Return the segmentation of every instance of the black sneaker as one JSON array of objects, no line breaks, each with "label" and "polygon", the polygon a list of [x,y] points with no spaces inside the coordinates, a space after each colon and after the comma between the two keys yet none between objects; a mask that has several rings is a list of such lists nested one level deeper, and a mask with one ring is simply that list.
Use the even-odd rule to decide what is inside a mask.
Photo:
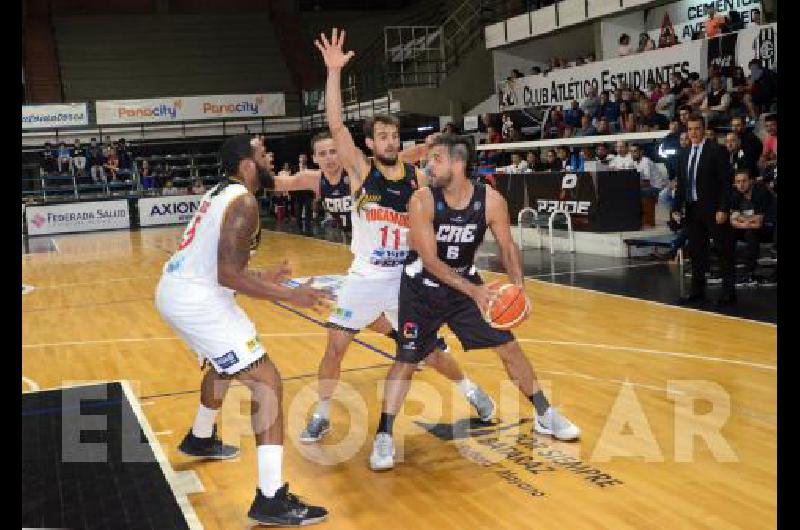
[{"label": "black sneaker", "polygon": [[288,492],[288,482],[277,491],[273,498],[266,498],[257,487],[255,498],[248,513],[248,517],[261,525],[287,527],[296,527],[314,524],[322,522],[327,518],[328,512],[325,508],[307,505],[296,496]]},{"label": "black sneaker", "polygon": [[222,460],[236,458],[239,454],[239,448],[229,445],[224,445],[217,435],[217,430],[215,425],[210,438],[201,438],[194,436],[191,430],[184,438],[178,448],[184,455],[195,457]]}]

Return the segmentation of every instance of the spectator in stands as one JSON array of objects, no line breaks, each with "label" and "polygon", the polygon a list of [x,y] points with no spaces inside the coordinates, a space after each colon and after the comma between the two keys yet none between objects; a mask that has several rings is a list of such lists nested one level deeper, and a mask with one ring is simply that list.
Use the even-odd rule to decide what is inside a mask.
[{"label": "spectator in stands", "polygon": [[765,120],[766,135],[763,144],[763,150],[759,162],[759,167],[765,172],[777,165],[777,114],[770,114]]},{"label": "spectator in stands", "polygon": [[684,105],[691,94],[691,85],[690,81],[682,76],[681,72],[677,71],[672,74],[672,87],[671,89],[676,98],[676,105]]},{"label": "spectator in stands", "polygon": [[609,120],[603,115],[597,122],[597,135],[608,135],[612,134],[612,132],[609,124]]},{"label": "spectator in stands", "polygon": [[545,134],[545,138],[563,138],[564,134],[565,124],[563,120],[563,115],[559,107],[553,107],[550,112],[546,127]]},{"label": "spectator in stands", "polygon": [[181,194],[181,191],[173,185],[173,180],[167,180],[162,190],[162,195],[177,195]]},{"label": "spectator in stands", "polygon": [[57,163],[58,169],[58,173],[61,174],[68,172],[72,173],[71,158],[71,150],[63,141],[59,143]]},{"label": "spectator in stands", "polygon": [[526,77],[525,76],[522,72],[517,69],[513,69],[512,72],[511,77],[516,78],[514,79]]},{"label": "spectator in stands", "polygon": [[155,177],[151,168],[148,160],[142,160],[141,164],[141,168],[139,172],[142,186],[145,190],[151,190],[155,188],[156,184]]},{"label": "spectator in stands", "polygon": [[661,96],[656,102],[655,110],[669,120],[672,120],[675,115],[676,98],[674,94],[671,90],[668,82],[662,82],[660,89]]},{"label": "spectator in stands", "polygon": [[291,175],[292,173],[291,167],[289,162],[284,162],[281,171],[286,173],[287,174]]},{"label": "spectator in stands", "polygon": [[72,158],[71,162],[73,167],[76,174],[81,177],[85,176],[86,158],[86,151],[81,144],[80,139],[76,139],[72,152]]},{"label": "spectator in stands", "polygon": [[692,88],[690,97],[687,100],[686,105],[690,107],[693,113],[698,112],[707,95],[705,83],[701,80],[697,80],[692,83]]},{"label": "spectator in stands", "polygon": [[562,165],[558,158],[555,149],[547,149],[545,156],[545,170],[554,171],[561,171]]},{"label": "spectator in stands", "polygon": [[634,164],[631,155],[629,154],[629,150],[627,142],[620,140],[618,140],[615,145],[615,149],[616,153],[609,163],[610,168],[615,170],[630,169],[634,168]]},{"label": "spectator in stands", "polygon": [[542,69],[538,66],[532,66],[530,74],[533,75],[539,75],[542,73]]},{"label": "spectator in stands", "polygon": [[669,128],[669,119],[659,113],[655,112],[653,103],[646,99],[642,104],[643,110],[640,123],[650,131],[665,130]]},{"label": "spectator in stands", "polygon": [[625,131],[627,123],[629,118],[633,113],[630,102],[626,101],[622,101],[619,106],[619,118],[617,126],[617,130]]},{"label": "spectator in stands", "polygon": [[557,159],[559,166],[559,171],[568,171],[572,170],[570,151],[568,147],[564,146],[559,146],[556,151],[557,153]]},{"label": "spectator in stands", "polygon": [[572,125],[566,124],[565,124],[562,138],[570,138],[574,137],[575,131],[575,130]]},{"label": "spectator in stands", "polygon": [[103,166],[105,162],[105,158],[102,146],[99,145],[96,138],[91,138],[89,148],[87,152],[88,156],[87,165],[90,165],[90,174],[93,181],[96,184],[101,181],[105,182],[105,176]]},{"label": "spectator in stands", "polygon": [[655,43],[646,32],[641,32],[639,38],[639,44],[637,49],[637,53],[640,53],[653,50],[656,48]]},{"label": "spectator in stands", "polygon": [[758,59],[753,59],[748,64],[751,74],[747,93],[744,97],[744,102],[748,110],[749,115],[753,120],[757,119],[762,112],[768,111],[773,104],[777,102],[777,74],[768,68],[764,68]]},{"label": "spectator in stands", "polygon": [[728,116],[731,100],[730,95],[724,87],[720,76],[711,77],[711,85],[700,107],[701,112],[706,121],[706,126],[709,128],[720,125],[728,121]]},{"label": "spectator in stands", "polygon": [[715,130],[711,128],[709,128],[705,130],[705,139],[710,141],[714,143],[718,143],[717,136],[717,134]]},{"label": "spectator in stands", "polygon": [[511,127],[510,131],[509,132],[509,142],[517,142],[522,141],[521,133],[517,127]]},{"label": "spectator in stands", "polygon": [[103,152],[104,156],[107,156],[110,149],[114,147],[114,145],[111,140],[109,135],[107,135],[104,142],[103,143]]},{"label": "spectator in stands", "polygon": [[733,70],[733,75],[728,81],[728,91],[731,97],[730,108],[732,113],[735,115],[746,113],[746,108],[744,102],[744,96],[747,91],[747,80],[742,67],[737,66]]},{"label": "spectator in stands", "polygon": [[544,168],[543,164],[539,157],[538,151],[529,151],[526,155],[526,160],[528,167],[532,171],[542,171]]},{"label": "spectator in stands", "polygon": [[731,126],[732,132],[738,136],[739,140],[739,144],[745,152],[745,158],[758,161],[763,151],[763,146],[761,140],[746,127],[744,118],[740,116],[736,116],[731,119]]},{"label": "spectator in stands", "polygon": [[709,18],[704,22],[705,38],[713,38],[719,36],[721,33],[722,26],[727,23],[727,18],[723,15],[717,13],[715,4],[713,2],[707,6],[706,11]]},{"label": "spectator in stands", "polygon": [[683,105],[679,107],[678,114],[679,119],[680,123],[679,129],[683,132],[687,131],[688,124],[688,120],[691,114],[691,108],[687,105]]},{"label": "spectator in stands", "polygon": [[607,145],[605,143],[601,143],[597,145],[596,160],[602,163],[607,164],[612,160],[610,159]]},{"label": "spectator in stands", "polygon": [[206,190],[201,178],[196,178],[193,183],[190,189],[190,193],[193,194],[200,195],[204,194]]},{"label": "spectator in stands", "polygon": [[735,172],[746,169],[752,178],[758,177],[758,158],[748,158],[747,154],[741,145],[739,136],[734,132],[729,132],[725,138],[725,143],[728,150],[730,163],[732,171],[731,179],[732,183]]},{"label": "spectator in stands", "polygon": [[[610,101],[608,91],[603,91],[600,96],[600,106],[599,106],[596,114],[596,118],[606,118],[609,125],[609,131],[611,127],[615,127],[618,122],[620,109],[618,102]],[[606,133],[600,132],[600,134],[608,134]],[[600,131],[600,127],[598,127],[598,131]]]},{"label": "spectator in stands", "polygon": [[742,282],[751,283],[755,281],[754,274],[760,252],[760,244],[773,241],[773,233],[775,222],[772,194],[764,183],[755,181],[746,169],[740,169],[735,173],[734,188],[731,203],[730,223],[734,230],[736,240],[746,242],[745,277]]},{"label": "spectator in stands", "polygon": [[633,53],[633,49],[630,43],[630,35],[623,33],[619,39],[618,56],[621,57],[629,55]]},{"label": "spectator in stands", "polygon": [[756,8],[751,10],[750,16],[751,22],[754,25],[758,26],[763,25],[760,9]]},{"label": "spectator in stands", "polygon": [[584,137],[597,135],[598,133],[597,129],[591,124],[590,116],[587,114],[583,114],[581,117],[581,121],[580,128],[575,131],[574,137]]},{"label": "spectator in stands", "polygon": [[641,132],[642,128],[639,122],[639,118],[634,114],[632,113],[627,116],[627,118],[624,122],[623,131],[621,132],[628,133],[632,133]]},{"label": "spectator in stands", "polygon": [[588,116],[593,119],[596,115],[597,111],[601,104],[601,100],[598,94],[597,90],[594,86],[590,88],[589,92],[580,107],[584,114]]},{"label": "spectator in stands", "polygon": [[108,153],[105,158],[104,168],[108,171],[111,176],[111,180],[116,183],[117,179],[117,173],[119,169],[119,162],[115,148],[108,149]]},{"label": "spectator in stands", "polygon": [[663,94],[662,93],[660,84],[656,84],[653,80],[647,82],[647,87],[645,91],[648,100],[649,100],[655,105]]},{"label": "spectator in stands", "polygon": [[596,58],[594,53],[588,53],[586,57],[586,63],[591,63],[595,62]]},{"label": "spectator in stands", "polygon": [[521,153],[515,152],[511,154],[511,163],[510,165],[497,168],[497,173],[512,173],[512,174],[529,172],[529,165],[527,161],[522,159]]},{"label": "spectator in stands", "polygon": [[581,119],[583,112],[579,107],[578,101],[573,99],[570,103],[570,108],[564,112],[564,120],[565,124],[570,125],[574,129],[581,127]]},{"label": "spectator in stands", "polygon": [[503,141],[509,141],[510,137],[510,132],[514,125],[512,119],[508,113],[504,113],[502,116],[502,123],[501,127],[502,133],[502,137]]},{"label": "spectator in stands", "polygon": [[132,154],[130,148],[127,144],[125,138],[120,138],[118,142],[116,153],[119,161],[119,174],[122,175],[131,176],[133,164]]},{"label": "spectator in stands", "polygon": [[49,141],[44,143],[44,149],[42,153],[41,172],[45,175],[52,175],[57,169],[57,159],[58,153],[52,146],[52,145]]},{"label": "spectator in stands", "polygon": [[632,144],[630,148],[630,154],[633,165],[639,174],[642,188],[642,194],[646,196],[658,197],[663,189],[668,186],[668,179],[665,178],[651,159],[644,154],[642,147],[637,144]]},{"label": "spectator in stands", "polygon": [[594,154],[593,149],[589,146],[584,146],[580,148],[579,167],[578,171],[585,171],[585,162],[591,162],[596,160]]}]

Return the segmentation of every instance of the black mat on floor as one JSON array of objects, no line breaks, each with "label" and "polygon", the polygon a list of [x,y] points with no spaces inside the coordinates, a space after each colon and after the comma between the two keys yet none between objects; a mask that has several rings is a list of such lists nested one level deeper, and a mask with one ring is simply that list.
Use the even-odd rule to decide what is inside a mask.
[{"label": "black mat on floor", "polygon": [[189,528],[182,512],[129,403],[120,382],[22,394],[22,526],[40,528],[102,529],[139,529],[168,530]]}]

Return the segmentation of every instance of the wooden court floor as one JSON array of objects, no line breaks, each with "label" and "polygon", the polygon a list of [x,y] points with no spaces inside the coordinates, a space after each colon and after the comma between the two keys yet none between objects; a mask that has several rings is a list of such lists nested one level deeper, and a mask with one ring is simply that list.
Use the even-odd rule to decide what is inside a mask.
[{"label": "wooden court floor", "polygon": [[[584,430],[580,443],[564,443],[531,434],[531,406],[518,395],[493,351],[463,352],[453,337],[448,338],[452,351],[470,378],[491,393],[498,404],[498,423],[489,426],[469,425],[470,409],[448,381],[427,368],[417,374],[408,403],[395,425],[399,463],[393,471],[375,474],[366,465],[377,420],[382,381],[390,361],[380,353],[394,353],[388,338],[363,332],[344,360],[339,399],[332,408],[333,432],[322,446],[302,446],[296,441],[313,400],[316,368],[325,346],[325,331],[316,322],[268,302],[243,298],[239,301],[255,323],[265,345],[283,375],[286,430],[284,478],[302,497],[326,506],[332,513],[324,528],[561,528],[774,528],[777,524],[777,327],[531,280],[526,288],[535,305],[533,315],[516,333],[553,403]],[[194,463],[175,451],[196,413],[200,373],[196,358],[161,321],[152,302],[161,267],[178,242],[180,227],[54,237],[53,252],[23,255],[23,283],[34,288],[23,296],[22,391],[93,381],[129,380],[159,441],[176,471],[195,470],[204,490],[189,497],[206,529],[245,528],[256,481],[254,438],[249,430],[247,392],[234,386],[219,420],[223,439],[242,445],[242,456],[235,461]],[[343,274],[351,260],[348,247],[288,234],[265,232],[254,266],[269,266],[287,258],[296,276]]]}]

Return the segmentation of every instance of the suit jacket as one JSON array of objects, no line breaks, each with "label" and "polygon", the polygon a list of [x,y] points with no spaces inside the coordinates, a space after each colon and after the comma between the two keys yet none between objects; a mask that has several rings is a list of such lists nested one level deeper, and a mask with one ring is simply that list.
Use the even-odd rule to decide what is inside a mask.
[{"label": "suit jacket", "polygon": [[[731,169],[728,150],[717,143],[706,140],[697,165],[696,178],[696,185],[698,200],[696,205],[702,213],[713,216],[718,211],[729,213],[732,184],[731,179]],[[672,210],[679,211],[691,202],[691,185],[689,176],[688,165],[692,150],[691,146],[679,153],[675,199]]]}]

